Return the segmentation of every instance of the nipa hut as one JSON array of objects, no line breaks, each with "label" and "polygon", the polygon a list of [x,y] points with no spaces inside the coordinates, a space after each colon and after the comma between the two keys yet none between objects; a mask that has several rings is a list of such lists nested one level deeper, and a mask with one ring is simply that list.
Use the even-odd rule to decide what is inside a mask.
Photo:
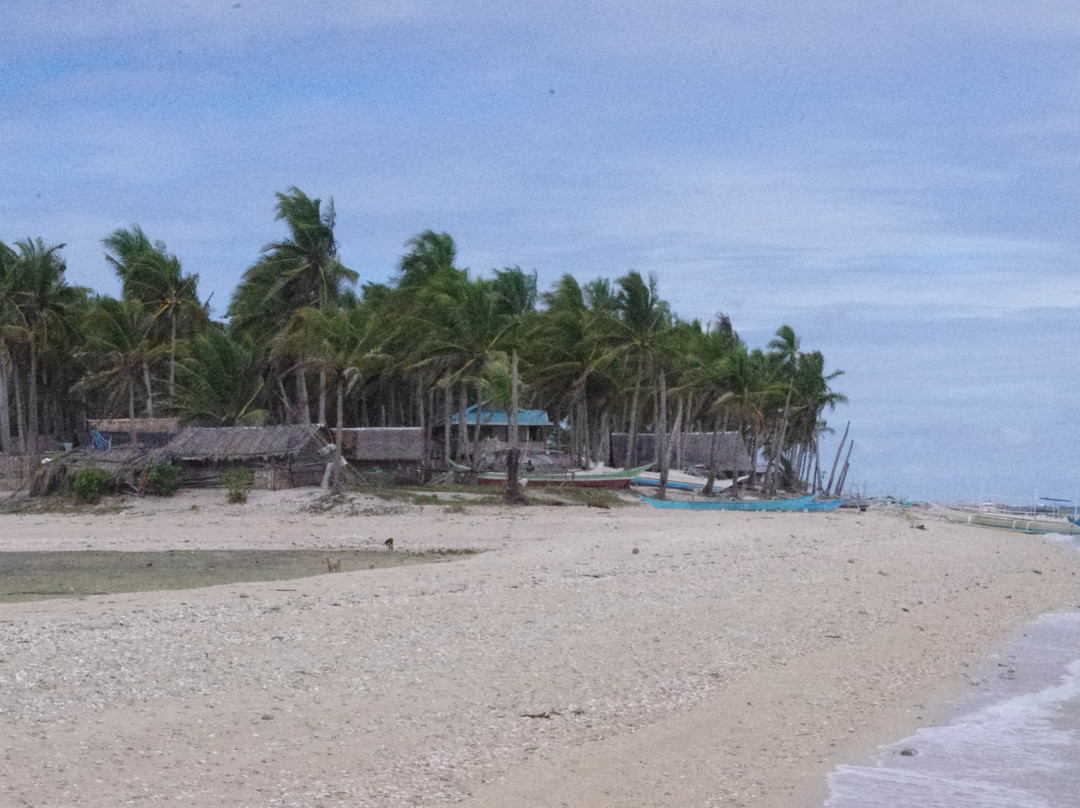
[{"label": "nipa hut", "polygon": [[185,428],[158,453],[161,460],[168,459],[182,468],[184,486],[216,486],[222,484],[222,475],[231,468],[248,467],[254,474],[254,487],[270,490],[320,484],[329,456],[325,451],[326,443],[315,428],[301,424],[263,427]]},{"label": "nipa hut", "polygon": [[[676,434],[674,440],[682,444],[672,446],[671,457],[672,466],[681,468],[698,467],[707,469],[709,464],[713,437],[708,431]],[[717,435],[716,454],[717,468],[721,473],[731,477],[737,469],[741,476],[755,467],[740,435],[735,432],[722,432]],[[634,462],[639,464],[658,459],[658,442],[655,435],[650,433],[638,433],[635,442]],[[616,466],[622,466],[626,456],[626,449],[629,437],[627,433],[611,433],[609,464]]]}]

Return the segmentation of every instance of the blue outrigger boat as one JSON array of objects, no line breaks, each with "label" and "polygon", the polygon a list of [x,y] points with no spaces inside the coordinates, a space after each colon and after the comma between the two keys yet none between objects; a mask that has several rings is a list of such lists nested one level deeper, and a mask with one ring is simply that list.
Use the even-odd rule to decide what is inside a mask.
[{"label": "blue outrigger boat", "polygon": [[662,500],[641,495],[641,499],[653,507],[664,509],[697,510],[753,511],[788,511],[792,512],[819,511],[831,511],[836,509],[846,500],[818,500],[816,493],[801,497],[776,500],[726,500],[706,501]]}]

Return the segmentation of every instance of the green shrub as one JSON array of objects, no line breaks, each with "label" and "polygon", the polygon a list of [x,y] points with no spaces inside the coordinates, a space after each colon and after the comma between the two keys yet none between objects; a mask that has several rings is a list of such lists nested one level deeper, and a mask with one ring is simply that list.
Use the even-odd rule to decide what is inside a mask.
[{"label": "green shrub", "polygon": [[245,503],[253,483],[253,472],[247,467],[238,467],[227,470],[223,476],[223,481],[227,489],[227,502],[235,504]]},{"label": "green shrub", "polygon": [[182,481],[182,470],[168,462],[155,463],[149,471],[145,489],[147,493],[155,496],[170,497],[180,489]]},{"label": "green shrub", "polygon": [[89,467],[76,472],[73,482],[73,491],[78,499],[85,502],[95,503],[99,501],[101,495],[112,488],[112,482],[107,471],[99,468]]}]

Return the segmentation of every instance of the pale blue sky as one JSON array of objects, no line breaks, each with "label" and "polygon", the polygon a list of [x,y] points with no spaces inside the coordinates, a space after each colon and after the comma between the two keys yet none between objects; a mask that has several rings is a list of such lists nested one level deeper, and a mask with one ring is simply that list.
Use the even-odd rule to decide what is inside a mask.
[{"label": "pale blue sky", "polygon": [[582,279],[652,271],[679,315],[706,319],[725,311],[750,345],[761,348],[784,322],[845,375],[835,383],[852,401],[831,417],[840,430],[849,418],[856,444],[852,477],[872,491],[933,497],[1074,496],[1080,485],[1076,340],[1080,324],[1079,229],[1073,198],[1080,182],[1080,11],[1071,0],[872,2],[383,2],[36,2],[7,0],[0,8],[0,238],[65,242],[70,281],[116,293],[100,242],[110,231],[137,223],[201,276],[200,291],[220,314],[241,274],[281,232],[273,220],[274,193],[292,186],[336,203],[342,259],[367,281],[388,280],[408,238],[428,228],[452,233],[463,263],[479,274],[510,264],[537,271],[544,289],[565,271]]}]

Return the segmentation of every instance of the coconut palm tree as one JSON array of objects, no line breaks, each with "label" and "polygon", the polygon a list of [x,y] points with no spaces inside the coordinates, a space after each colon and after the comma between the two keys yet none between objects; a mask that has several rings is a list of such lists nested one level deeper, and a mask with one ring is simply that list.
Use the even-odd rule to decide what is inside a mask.
[{"label": "coconut palm tree", "polygon": [[619,314],[613,339],[635,367],[633,393],[630,405],[627,449],[624,465],[630,468],[636,460],[635,453],[641,389],[645,372],[652,364],[660,348],[661,335],[670,324],[670,310],[668,304],[658,296],[656,275],[650,275],[647,283],[637,271],[632,271],[617,280]]},{"label": "coconut palm tree", "polygon": [[161,329],[161,339],[167,335],[169,342],[168,392],[171,400],[175,394],[175,373],[178,339],[181,330],[188,336],[208,321],[207,307],[199,302],[197,296],[198,274],[182,274],[179,259],[167,253],[164,242],[152,242],[137,224],[130,229],[118,229],[102,241],[109,252],[105,256],[122,282],[122,296],[126,299],[137,299],[153,312],[155,319],[166,317],[169,330]]},{"label": "coconut palm tree", "polygon": [[[323,308],[337,301],[345,286],[355,283],[359,275],[338,262],[337,244],[334,233],[335,216],[332,199],[323,210],[320,199],[311,199],[294,186],[285,193],[279,193],[276,218],[285,222],[289,230],[289,238],[268,244],[257,262],[245,272],[232,298],[228,311],[231,325],[237,330],[251,335],[257,343],[269,345],[275,335],[283,330],[296,311],[305,307]],[[307,362],[302,356],[292,367],[295,380],[297,401],[294,408],[286,400],[286,408],[295,411],[301,423],[310,423],[310,408],[306,376]]]},{"label": "coconut palm tree", "polygon": [[314,337],[311,344],[310,355],[315,366],[325,373],[336,390],[336,436],[332,479],[334,493],[340,493],[342,486],[342,448],[346,394],[368,373],[376,371],[385,358],[378,345],[380,337],[373,312],[361,303],[342,307],[321,309],[310,307],[299,310],[294,318],[299,330]]},{"label": "coconut palm tree", "polygon": [[87,349],[85,353],[93,364],[81,383],[88,389],[101,388],[116,403],[126,394],[131,442],[137,444],[137,434],[135,424],[138,381],[142,376],[146,417],[154,418],[152,381],[148,368],[167,353],[168,348],[153,338],[153,316],[139,300],[117,300],[108,296],[95,300],[85,319]]},{"label": "coconut palm tree", "polygon": [[26,402],[23,447],[35,451],[39,430],[39,356],[52,333],[67,328],[67,309],[80,298],[80,290],[68,286],[65,279],[66,264],[60,253],[64,244],[48,246],[39,238],[16,242],[14,253],[6,249],[5,258],[7,281],[4,332],[7,352],[15,344],[22,349],[25,356]]},{"label": "coconut palm tree", "polygon": [[14,368],[6,336],[8,328],[18,323],[17,311],[12,297],[15,263],[18,255],[14,251],[0,240],[0,452],[15,454],[15,447],[12,443],[10,399],[9,394]]},{"label": "coconut palm tree", "polygon": [[231,334],[227,326],[213,323],[193,337],[188,354],[178,363],[176,405],[186,421],[214,426],[263,425],[269,420],[269,411],[265,402],[266,368],[262,350],[245,334]]},{"label": "coconut palm tree", "polygon": [[428,285],[439,276],[449,273],[456,273],[463,276],[467,274],[467,270],[458,269],[455,265],[457,250],[455,242],[449,234],[428,230],[405,242],[410,251],[401,258],[397,283],[398,289],[418,289]]}]

